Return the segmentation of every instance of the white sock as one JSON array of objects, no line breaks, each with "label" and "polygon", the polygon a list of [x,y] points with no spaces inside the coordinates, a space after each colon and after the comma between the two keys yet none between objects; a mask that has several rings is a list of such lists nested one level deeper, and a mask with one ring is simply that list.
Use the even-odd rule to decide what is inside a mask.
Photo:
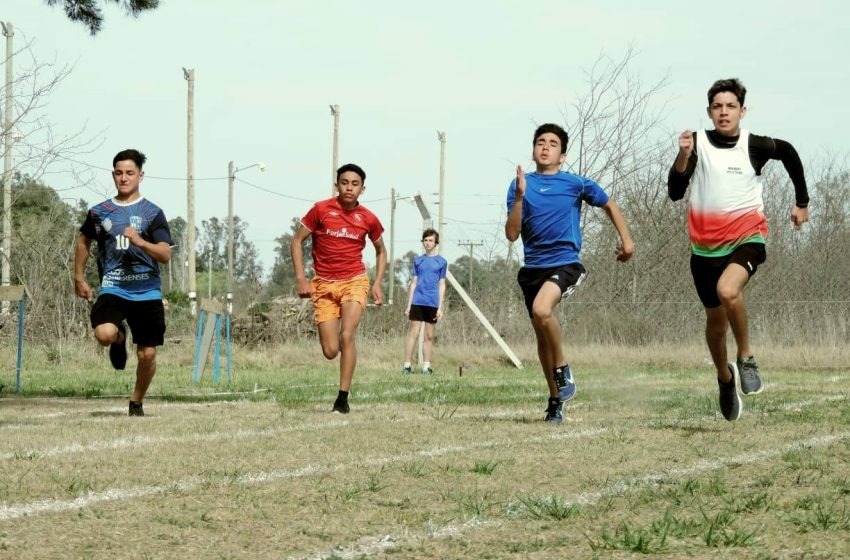
[{"label": "white sock", "polygon": [[423,362],[422,367],[423,371],[424,370],[430,369],[430,362]]},{"label": "white sock", "polygon": [[404,362],[403,368],[410,368],[411,366],[411,362]]}]

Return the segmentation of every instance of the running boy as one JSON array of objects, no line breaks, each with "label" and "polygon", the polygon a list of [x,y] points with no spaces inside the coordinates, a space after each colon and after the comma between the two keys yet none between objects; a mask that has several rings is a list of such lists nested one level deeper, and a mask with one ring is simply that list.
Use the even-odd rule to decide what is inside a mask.
[{"label": "running boy", "polygon": [[526,174],[518,165],[515,179],[511,182],[507,195],[507,220],[504,233],[511,243],[521,236],[524,248],[524,266],[520,269],[517,279],[522,291],[535,334],[539,359],[549,388],[549,396],[545,422],[558,423],[563,421],[562,405],[575,396],[576,388],[569,366],[565,361],[561,340],[561,328],[553,312],[559,301],[571,295],[585,277],[586,272],[579,259],[581,246],[580,217],[582,202],[603,208],[620,236],[622,242],[615,249],[616,260],[624,263],[633,255],[634,247],[626,222],[618,206],[595,181],[559,170],[566,158],[568,135],[563,128],[555,124],[543,124],[535,131],[533,141],[533,157],[537,172]]},{"label": "running boy", "polygon": [[97,262],[101,285],[100,292],[91,310],[91,322],[95,337],[102,346],[109,346],[110,362],[116,370],[124,370],[127,360],[126,319],[136,346],[137,363],[135,387],[129,405],[129,416],[144,416],[143,399],[156,371],[156,347],[163,344],[166,329],[158,264],[170,261],[172,240],[166,218],[162,210],[140,194],[139,187],[144,176],[143,167],[147,156],[134,149],[127,149],[114,156],[112,177],[117,191],[117,196],[91,207],[81,227],[75,250],[74,267],[75,292],[80,297],[92,302],[94,292],[84,278],[92,240],[97,242]]},{"label": "running boy", "polygon": [[[683,131],[679,137],[679,152],[668,176],[668,195],[674,201],[683,198],[688,185],[692,184],[688,207],[688,221],[691,246],[691,270],[697,293],[705,309],[706,317],[705,337],[717,373],[720,409],[725,419],[732,421],[740,416],[742,405],[737,386],[746,394],[759,393],[764,388],[749,344],[748,319],[742,291],[766,257],[765,242],[767,226],[763,208],[761,171],[770,159],[781,160],[795,188],[796,203],[791,210],[791,221],[797,230],[808,220],[808,196],[802,163],[794,147],[789,142],[753,134],[739,126],[746,112],[745,101],[746,89],[738,79],[717,80],[709,89],[707,111],[715,130]],[[736,362],[727,362],[726,335],[730,325],[737,345]]]},{"label": "running boy", "polygon": [[[340,354],[340,389],[332,411],[345,414],[350,411],[348,397],[356,363],[356,332],[366,307],[370,281],[361,256],[368,236],[375,248],[376,260],[376,276],[371,289],[372,299],[380,306],[383,302],[382,283],[387,264],[386,251],[381,236],[384,230],[377,217],[357,201],[365,189],[365,172],[359,166],[349,163],[337,169],[337,197],[317,202],[301,220],[301,226],[292,239],[291,252],[299,297],[312,297],[323,355],[330,360]],[[305,276],[302,245],[308,236],[312,236],[312,255],[315,275],[309,283]]]},{"label": "running boy", "polygon": [[413,353],[423,322],[425,325],[425,335],[422,352],[424,357],[421,367],[422,374],[432,374],[431,362],[434,332],[434,326],[443,314],[446,286],[447,261],[435,252],[439,241],[439,234],[436,230],[428,228],[422,233],[422,242],[425,254],[415,257],[413,275],[410,284],[405,312],[410,321],[410,329],[405,348],[405,360],[401,372],[409,375],[412,371],[411,363]]}]

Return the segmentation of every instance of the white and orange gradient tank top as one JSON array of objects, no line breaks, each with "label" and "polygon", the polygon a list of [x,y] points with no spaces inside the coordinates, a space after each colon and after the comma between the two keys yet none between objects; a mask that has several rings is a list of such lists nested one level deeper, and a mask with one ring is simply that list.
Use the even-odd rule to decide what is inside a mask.
[{"label": "white and orange gradient tank top", "polygon": [[692,178],[689,202],[688,221],[692,252],[701,256],[716,257],[728,255],[743,243],[764,243],[767,236],[767,230],[762,193],[763,189],[761,177],[757,176],[749,157],[749,131],[741,130],[738,142],[734,148],[716,148],[709,140],[704,130],[698,130],[697,135],[697,165]]}]

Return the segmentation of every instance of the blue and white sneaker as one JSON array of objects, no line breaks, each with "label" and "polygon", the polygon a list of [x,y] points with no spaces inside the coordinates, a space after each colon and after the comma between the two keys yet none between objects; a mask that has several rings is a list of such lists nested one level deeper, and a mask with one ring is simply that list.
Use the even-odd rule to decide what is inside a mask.
[{"label": "blue and white sneaker", "polygon": [[568,401],[575,397],[576,393],[576,386],[569,365],[565,365],[560,367],[556,367],[553,371],[553,376],[557,385],[561,401],[564,402]]},{"label": "blue and white sneaker", "polygon": [[563,420],[562,408],[563,404],[559,398],[549,397],[545,420],[546,423],[560,424]]}]

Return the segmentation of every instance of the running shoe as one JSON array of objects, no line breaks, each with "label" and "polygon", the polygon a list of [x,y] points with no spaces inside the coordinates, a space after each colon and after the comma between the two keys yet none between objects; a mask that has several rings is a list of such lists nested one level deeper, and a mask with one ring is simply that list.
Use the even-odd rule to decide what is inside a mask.
[{"label": "running shoe", "polygon": [[126,333],[126,328],[123,322],[118,325],[118,329],[124,339],[119,343],[117,342],[110,345],[109,352],[110,361],[115,370],[124,370],[127,362]]},{"label": "running shoe", "polygon": [[425,375],[431,375],[434,373],[432,368],[428,367],[427,368],[423,368],[421,373]]},{"label": "running shoe", "polygon": [[746,358],[738,358],[736,363],[740,376],[741,390],[746,395],[757,394],[763,391],[763,384],[759,374],[758,366],[753,356]]},{"label": "running shoe", "polygon": [[719,393],[719,401],[721,412],[724,418],[729,421],[733,421],[738,419],[741,413],[742,407],[742,402],[737,388],[739,375],[736,364],[730,362],[727,367],[732,375],[732,379],[728,383],[724,383],[718,377]]},{"label": "running shoe", "polygon": [[557,385],[561,401],[564,402],[568,401],[575,397],[576,393],[576,388],[571,371],[568,365],[564,365],[553,370],[553,375]]},{"label": "running shoe", "polygon": [[346,414],[350,412],[350,408],[347,400],[343,400],[339,398],[337,398],[333,406],[332,413]]},{"label": "running shoe", "polygon": [[140,417],[144,416],[143,403],[141,402],[129,401],[129,416],[135,416]]},{"label": "running shoe", "polygon": [[563,419],[562,408],[563,402],[558,398],[549,398],[546,413],[545,422],[549,423],[558,424],[562,423]]},{"label": "running shoe", "polygon": [[412,372],[412,368],[409,366],[403,366],[401,369],[401,373],[406,374],[411,374]]}]

